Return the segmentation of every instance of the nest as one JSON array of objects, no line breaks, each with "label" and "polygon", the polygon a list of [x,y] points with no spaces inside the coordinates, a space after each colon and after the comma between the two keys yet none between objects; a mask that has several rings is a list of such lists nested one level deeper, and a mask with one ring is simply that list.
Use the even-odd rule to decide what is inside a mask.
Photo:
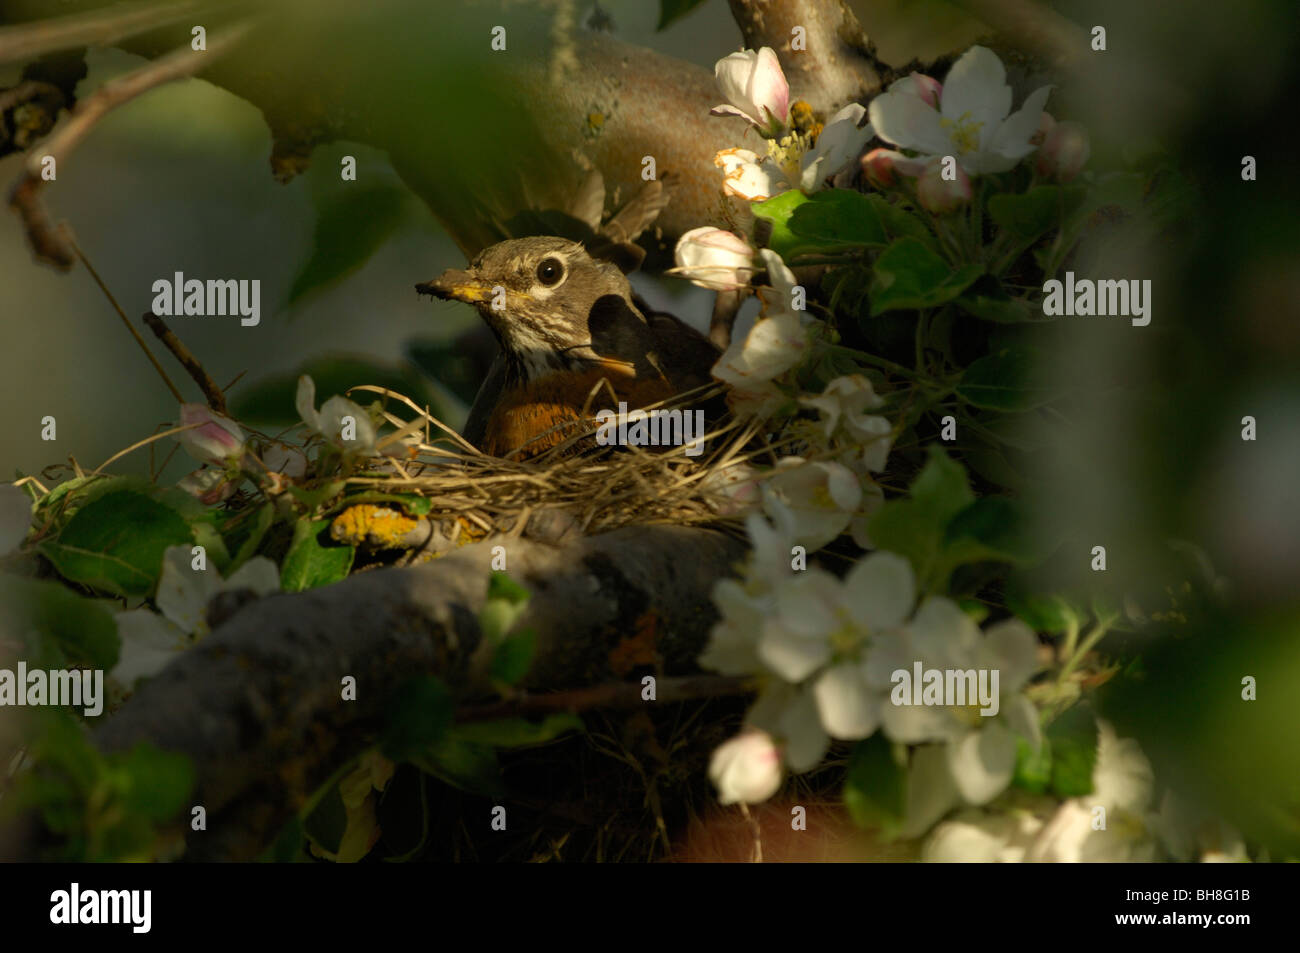
[{"label": "nest", "polygon": [[[634,524],[714,525],[736,531],[742,507],[731,493],[749,477],[743,465],[756,459],[775,460],[775,447],[759,422],[729,420],[703,435],[704,452],[687,456],[682,446],[595,448],[596,421],[589,419],[581,426],[566,425],[562,442],[528,459],[505,459],[484,454],[407,397],[383,388],[366,385],[352,390],[372,391],[409,408],[416,416],[405,419],[385,410],[384,418],[397,429],[377,443],[385,455],[374,466],[346,477],[347,487],[363,491],[355,499],[376,499],[368,511],[356,506],[336,519],[331,531],[336,540],[375,548],[418,549],[435,556],[463,543],[495,534],[520,534],[555,540],[572,533],[595,534]],[[370,494],[407,494],[424,500],[419,514],[403,515]],[[717,387],[692,392],[646,410],[666,410],[681,406],[688,399],[716,395]],[[404,454],[394,455],[392,447],[403,444]]]}]

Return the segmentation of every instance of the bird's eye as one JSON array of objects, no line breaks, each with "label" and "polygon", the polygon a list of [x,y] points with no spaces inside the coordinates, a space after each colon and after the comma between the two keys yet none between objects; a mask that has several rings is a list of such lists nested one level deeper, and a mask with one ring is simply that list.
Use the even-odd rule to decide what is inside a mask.
[{"label": "bird's eye", "polygon": [[549,257],[542,260],[537,267],[536,276],[543,285],[552,286],[558,284],[565,274],[562,262],[557,258]]}]

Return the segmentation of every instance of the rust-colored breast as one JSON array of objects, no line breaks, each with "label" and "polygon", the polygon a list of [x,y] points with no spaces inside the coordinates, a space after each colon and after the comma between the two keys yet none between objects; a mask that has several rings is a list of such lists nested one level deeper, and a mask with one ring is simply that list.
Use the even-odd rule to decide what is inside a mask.
[{"label": "rust-colored breast", "polygon": [[619,401],[626,401],[630,410],[672,397],[676,391],[663,377],[636,380],[629,365],[608,362],[591,370],[571,373],[559,372],[502,392],[487,421],[483,450],[491,455],[524,459],[535,456],[571,437],[575,426],[581,419],[584,403],[590,417],[602,409],[617,410]]}]

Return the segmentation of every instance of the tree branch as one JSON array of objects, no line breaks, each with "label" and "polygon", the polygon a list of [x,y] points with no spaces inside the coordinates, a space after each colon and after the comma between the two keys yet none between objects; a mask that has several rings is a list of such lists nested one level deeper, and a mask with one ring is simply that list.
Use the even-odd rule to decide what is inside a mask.
[{"label": "tree branch", "polygon": [[[628,657],[651,657],[660,674],[691,673],[714,617],[710,588],[743,554],[743,544],[713,530],[646,525],[582,539],[561,548],[524,540],[491,540],[471,545],[425,566],[360,573],[337,584],[302,593],[276,595],[244,605],[199,644],[149,681],[94,734],[102,750],[120,750],[145,740],[192,758],[198,773],[197,803],[208,810],[208,831],[188,832],[187,859],[252,859],[339,764],[376,742],[392,698],[405,681],[420,674],[436,674],[467,700],[484,694],[493,647],[483,641],[477,619],[485,600],[493,545],[505,544],[510,575],[533,591],[523,624],[537,632],[537,652],[523,687],[531,703],[545,705],[545,692],[578,689],[626,677]],[[341,701],[341,679],[356,677],[357,700]],[[609,698],[588,701],[622,704],[620,691],[602,686]]]}]

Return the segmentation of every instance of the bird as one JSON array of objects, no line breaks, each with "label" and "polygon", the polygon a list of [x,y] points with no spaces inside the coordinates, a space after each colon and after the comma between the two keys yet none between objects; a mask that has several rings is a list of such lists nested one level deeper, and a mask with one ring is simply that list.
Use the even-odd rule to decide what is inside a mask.
[{"label": "bird", "polygon": [[[649,310],[634,294],[628,279],[616,264],[593,257],[581,243],[555,236],[534,236],[497,242],[477,255],[467,269],[449,269],[435,279],[415,285],[418,293],[473,304],[502,349],[477,394],[464,433],[466,439],[490,455],[521,460],[535,457],[565,441],[600,409],[643,408],[713,382],[711,370],[721,354],[710,340],[671,314]],[[595,440],[580,442],[571,452],[589,451]],[[705,418],[715,420],[721,415],[711,404]]]}]

